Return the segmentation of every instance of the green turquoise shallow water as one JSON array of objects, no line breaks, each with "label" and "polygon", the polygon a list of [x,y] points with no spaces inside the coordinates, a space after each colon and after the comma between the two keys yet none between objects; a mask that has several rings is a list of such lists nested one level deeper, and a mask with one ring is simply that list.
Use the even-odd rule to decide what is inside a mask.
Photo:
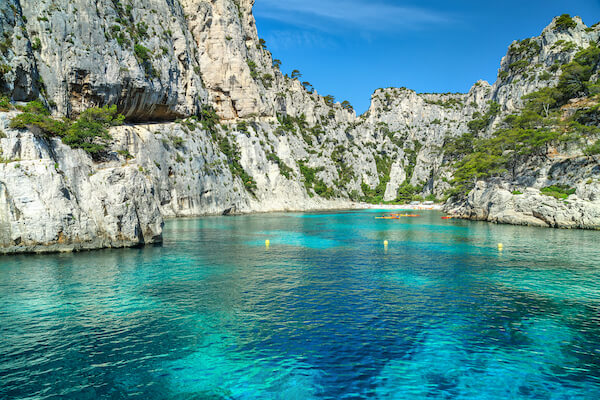
[{"label": "green turquoise shallow water", "polygon": [[[438,212],[427,212],[420,218],[396,221],[376,220],[372,211],[309,214],[275,214],[168,221],[163,246],[62,255],[0,257],[0,399],[102,398],[183,399],[587,399],[600,399],[600,232],[539,229],[460,221],[442,221]],[[497,251],[498,242],[504,243],[504,252]],[[272,242],[269,251],[264,246],[266,238]],[[383,246],[384,239],[390,242],[387,252]]]}]

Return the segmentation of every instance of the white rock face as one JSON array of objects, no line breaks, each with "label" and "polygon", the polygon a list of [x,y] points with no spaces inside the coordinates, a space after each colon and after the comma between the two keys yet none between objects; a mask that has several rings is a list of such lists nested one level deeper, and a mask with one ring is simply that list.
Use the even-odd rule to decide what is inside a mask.
[{"label": "white rock face", "polygon": [[9,162],[0,164],[0,253],[62,251],[131,246],[161,242],[163,220],[158,205],[153,199],[151,182],[133,166],[110,165],[96,166],[83,151],[72,150],[56,140],[49,143],[36,138],[30,133],[22,133],[1,139],[4,159]]},{"label": "white rock face", "polygon": [[528,188],[521,194],[514,194],[498,185],[490,184],[480,181],[469,195],[465,202],[457,207],[447,207],[447,211],[461,218],[519,225],[572,229],[576,228],[583,229],[600,229],[600,200],[588,201],[580,199],[574,195],[565,200],[558,199],[543,194],[535,188]]},{"label": "white rock face", "polygon": [[[178,3],[166,0],[147,1],[143,0],[131,0],[127,4],[106,0],[37,0],[19,2],[22,13],[15,18],[25,25],[28,40],[13,43],[16,52],[25,47],[34,53],[36,68],[45,86],[49,99],[60,115],[75,115],[90,107],[107,104],[117,104],[127,118],[141,120],[155,120],[175,118],[197,113],[207,96],[202,84],[197,51],[181,7]],[[13,11],[7,5],[8,13]]]},{"label": "white rock face", "polygon": [[[468,132],[468,122],[490,108],[489,101],[499,102],[502,111],[484,135],[491,134],[494,125],[520,105],[520,96],[556,82],[558,75],[544,76],[556,60],[568,63],[576,51],[562,48],[567,40],[582,47],[600,38],[600,27],[589,30],[577,19],[577,28],[559,33],[550,27],[532,41],[538,44],[532,69],[514,67],[523,43],[515,44],[502,62],[499,80],[493,85],[480,81],[466,94],[419,94],[407,89],[378,89],[373,95],[370,109],[362,116],[305,89],[299,80],[283,76],[258,38],[250,0],[131,0],[131,8],[111,0],[10,0],[0,3],[0,33],[12,39],[1,49],[0,64],[8,66],[0,81],[0,89],[15,101],[32,100],[41,94],[56,116],[74,116],[91,106],[116,104],[132,123],[111,130],[113,141],[107,162],[94,163],[84,152],[70,149],[57,140],[47,142],[29,132],[10,130],[7,123],[16,111],[0,113],[0,252],[59,251],[136,245],[161,241],[162,217],[286,210],[305,210],[348,207],[368,190],[383,200],[393,200],[409,186],[424,196],[441,196],[450,186],[453,160],[443,152],[448,139]],[[528,223],[542,226],[594,228],[599,220],[593,206],[600,196],[600,171],[597,160],[583,158],[579,149],[560,149],[555,158],[526,160],[512,178],[473,191],[468,202],[451,207],[462,216],[506,223]],[[558,183],[576,187],[578,200],[534,208],[540,188]],[[210,106],[217,112],[221,124],[211,129],[202,127],[201,118]],[[511,191],[529,189],[536,192],[524,200]],[[543,196],[544,204],[554,201]]]},{"label": "white rock face", "polygon": [[3,0],[0,4],[0,93],[6,93],[16,101],[31,101],[39,96],[39,87],[38,83],[39,77],[34,57],[27,37],[24,37],[23,32],[26,28],[21,16],[19,0]]}]

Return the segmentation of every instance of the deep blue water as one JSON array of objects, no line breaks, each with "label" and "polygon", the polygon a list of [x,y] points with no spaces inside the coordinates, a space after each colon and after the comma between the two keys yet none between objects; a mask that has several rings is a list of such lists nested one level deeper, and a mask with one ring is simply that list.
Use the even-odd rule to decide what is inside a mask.
[{"label": "deep blue water", "polygon": [[[313,399],[600,399],[600,232],[551,230],[459,221],[443,221],[437,212],[426,212],[422,218],[395,221],[375,220],[373,211],[312,214],[272,214],[168,221],[164,246],[74,254],[0,257],[0,399],[59,399]],[[498,242],[504,243],[504,252],[497,249]],[[382,241],[390,241],[386,252]]]}]

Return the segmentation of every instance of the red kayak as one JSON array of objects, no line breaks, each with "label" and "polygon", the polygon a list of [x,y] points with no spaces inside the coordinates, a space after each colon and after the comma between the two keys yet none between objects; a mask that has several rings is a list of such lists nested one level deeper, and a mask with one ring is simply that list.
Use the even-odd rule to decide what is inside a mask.
[{"label": "red kayak", "polygon": [[445,216],[443,217],[442,218],[442,219],[447,220],[454,218],[451,216]]}]

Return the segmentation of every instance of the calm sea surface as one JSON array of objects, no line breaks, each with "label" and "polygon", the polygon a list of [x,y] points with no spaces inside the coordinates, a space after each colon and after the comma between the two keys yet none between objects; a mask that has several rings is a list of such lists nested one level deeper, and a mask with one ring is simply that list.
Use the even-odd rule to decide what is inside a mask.
[{"label": "calm sea surface", "polygon": [[[438,212],[425,212],[421,219],[377,220],[373,211],[310,214],[273,214],[169,221],[166,225],[164,246],[58,255],[0,257],[0,399],[414,399],[600,399],[600,232],[540,229],[461,221],[442,221]],[[497,249],[498,242],[504,243],[504,252]],[[390,241],[386,252],[382,241]]]}]

